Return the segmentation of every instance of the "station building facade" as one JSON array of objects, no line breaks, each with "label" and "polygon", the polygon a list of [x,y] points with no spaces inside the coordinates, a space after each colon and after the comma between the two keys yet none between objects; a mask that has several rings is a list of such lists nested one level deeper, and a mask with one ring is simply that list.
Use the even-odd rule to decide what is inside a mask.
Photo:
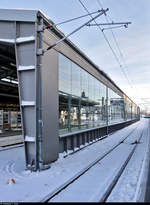
[{"label": "station building facade", "polygon": [[[0,29],[4,32],[0,32],[0,50],[2,54],[0,60],[1,66],[9,55],[9,64],[4,66],[9,70],[4,77],[7,79],[7,86],[12,86],[12,82],[8,81],[13,78],[18,84],[13,85],[12,93],[5,93],[7,89],[3,90],[5,96],[7,96],[5,105],[9,102],[17,104],[19,100],[22,123],[22,132],[24,139],[26,162],[27,168],[40,169],[44,169],[53,161],[57,160],[60,152],[73,152],[83,146],[97,140],[108,133],[138,120],[140,111],[138,106],[118,87],[110,77],[96,65],[78,48],[68,39],[65,40],[52,49],[47,50],[48,47],[64,37],[64,35],[47,16],[40,11],[34,10],[18,10],[0,9]],[[50,26],[51,24],[51,29],[44,29]],[[18,91],[18,100],[16,95]],[[15,92],[15,98],[12,97]]]}]

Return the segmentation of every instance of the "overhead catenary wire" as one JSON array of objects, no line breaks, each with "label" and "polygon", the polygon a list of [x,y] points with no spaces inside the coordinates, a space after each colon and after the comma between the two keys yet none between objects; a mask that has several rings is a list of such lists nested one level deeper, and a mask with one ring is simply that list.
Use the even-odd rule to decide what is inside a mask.
[{"label": "overhead catenary wire", "polygon": [[[106,41],[114,56],[116,60],[119,65],[120,67],[121,65],[120,60],[118,58],[115,52],[110,44],[110,43],[105,34],[102,30],[100,26],[98,24],[97,26],[102,33],[104,37],[104,38]],[[87,13],[88,13],[91,18],[93,18],[91,14],[90,16],[90,13],[86,7],[81,0],[78,0],[79,2]],[[96,20],[93,21],[97,24]]]},{"label": "overhead catenary wire", "polygon": [[[130,79],[130,81],[123,67],[121,65],[122,71],[124,74],[129,84],[133,91],[134,90],[135,90],[134,95],[137,96],[138,96],[140,92],[138,90],[139,90],[135,84],[134,85],[133,80]],[[125,61],[124,56],[120,48],[114,33],[111,28],[111,32],[115,43],[117,48],[118,48],[119,54],[120,52],[120,57],[121,57],[124,64],[127,69],[128,67]],[[105,16],[107,23],[109,22],[108,19],[108,17],[110,21],[113,22],[113,21],[109,14],[105,15]],[[99,1],[101,0],[97,0],[97,2],[102,10],[103,6],[101,2]],[[141,97],[140,99],[145,102]],[[138,91],[138,95],[137,92],[137,90]],[[140,104],[139,102],[138,104]]]},{"label": "overhead catenary wire", "polygon": [[[116,45],[120,54],[120,58],[121,57],[124,64],[127,69],[128,67],[125,61],[124,56],[120,48],[114,33],[111,29],[111,32]],[[136,92],[133,93],[137,96],[137,93],[136,95],[138,88],[134,85],[133,80],[130,79],[130,81],[126,73],[125,72],[123,66],[122,69],[126,76],[127,80],[128,81],[130,86],[132,89],[136,89]],[[111,19],[110,15],[108,15],[106,16],[105,14],[106,21],[109,22],[108,19],[109,18],[111,22],[113,22],[112,17]],[[101,4],[100,0],[97,0],[98,3],[101,9],[103,8],[102,4]]]},{"label": "overhead catenary wire", "polygon": [[[113,31],[111,30],[112,35],[114,39],[115,43],[117,47],[121,57],[123,57],[122,51],[121,51],[116,38]],[[100,0],[97,0],[98,3],[101,8],[103,8],[102,3],[101,5]],[[107,16],[105,16],[107,23],[109,23]],[[113,23],[113,20],[112,21]]]},{"label": "overhead catenary wire", "polygon": [[[112,36],[116,45],[117,48],[119,52],[120,56],[121,57],[123,62],[125,66],[126,67],[127,67],[124,57],[124,56],[120,48],[114,33],[112,30],[112,28],[110,28],[111,30]],[[134,89],[133,85],[132,84],[134,83],[131,83],[125,71],[124,72],[124,67],[122,66],[119,67],[121,68],[123,73],[129,84],[132,89]],[[105,15],[105,17],[108,24],[109,22],[107,17],[109,17],[109,18],[113,24],[113,21],[109,15]],[[101,0],[97,0],[97,2],[102,10],[103,6],[100,1]]]},{"label": "overhead catenary wire", "polygon": [[[116,54],[111,45],[105,34],[99,25],[96,26],[99,28],[103,35],[105,40],[106,40],[106,41],[114,56],[118,64],[121,69],[123,74],[127,80],[131,88],[134,89],[133,86],[129,80],[129,79],[125,71],[124,70],[124,69],[121,64],[119,59]],[[86,7],[81,0],[78,0],[80,4],[81,4],[84,9],[90,16],[92,19],[92,15],[90,15],[90,13]],[[112,33],[113,37],[116,43],[116,45],[120,53],[120,56],[124,57],[123,56],[123,55],[120,49],[116,39],[113,33],[112,31]],[[95,24],[97,24],[96,20],[94,20]],[[102,4],[100,7],[103,8]],[[105,16],[106,18],[106,13]]]},{"label": "overhead catenary wire", "polygon": [[[104,37],[104,38],[106,41],[114,56],[117,62],[123,73],[129,84],[132,89],[133,87],[128,78],[127,75],[122,67],[121,63],[120,62],[120,61],[115,52],[110,44],[110,43],[103,31],[99,25],[96,26],[100,29],[100,30],[102,33]],[[86,11],[89,15],[90,13],[86,7],[81,0],[78,0],[82,6]],[[98,23],[94,20],[94,21],[96,24]],[[89,16],[92,18],[92,15]],[[118,47],[119,49],[119,46]]]}]

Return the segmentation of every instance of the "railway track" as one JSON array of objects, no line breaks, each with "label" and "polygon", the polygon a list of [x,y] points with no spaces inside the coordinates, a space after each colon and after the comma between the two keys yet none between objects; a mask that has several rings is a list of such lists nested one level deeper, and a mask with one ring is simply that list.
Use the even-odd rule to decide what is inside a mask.
[{"label": "railway track", "polygon": [[[97,202],[105,202],[109,196],[123,172],[125,168],[129,162],[144,133],[143,129],[139,130],[138,123],[137,126],[126,136],[116,145],[112,148],[106,153],[102,156],[98,158],[83,169],[79,172],[72,178],[49,194],[42,199],[41,202],[56,202],[60,201],[69,202],[73,201],[74,202],[90,201]],[[94,185],[94,180],[99,180],[103,180],[106,176],[104,177],[99,174],[105,172],[105,170],[109,170],[112,165],[108,166],[115,158],[117,155],[120,161],[116,166],[118,168],[113,170],[114,175],[110,175],[110,179],[109,180],[102,183],[103,187],[99,190],[98,190],[101,183],[96,183],[96,185]],[[94,194],[90,196],[89,190],[92,190],[89,186],[95,186],[95,192]],[[119,158],[119,154],[122,150],[123,148],[124,150],[123,158]],[[69,197],[74,197],[70,200]],[[95,175],[98,178],[95,179]],[[94,172],[95,174],[94,176],[93,174]],[[73,196],[70,195],[73,194]],[[129,142],[130,139],[130,144]]]},{"label": "railway track", "polygon": [[16,148],[24,146],[24,143],[18,142],[20,143],[10,144],[12,145],[1,146],[0,148],[0,152],[5,151],[7,150]]}]

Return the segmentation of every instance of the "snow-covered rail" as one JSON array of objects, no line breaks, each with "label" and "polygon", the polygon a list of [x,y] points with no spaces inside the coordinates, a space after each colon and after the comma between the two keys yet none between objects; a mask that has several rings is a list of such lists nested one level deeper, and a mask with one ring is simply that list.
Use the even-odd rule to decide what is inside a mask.
[{"label": "snow-covered rail", "polygon": [[99,202],[106,201],[108,198],[119,179],[129,162],[132,156],[141,140],[142,137],[146,135],[147,131],[147,127],[143,126],[143,123],[137,123],[135,127],[116,145],[110,149],[102,156],[101,156],[87,166],[79,172],[72,178],[70,179],[45,197],[42,202],[50,201],[49,202],[82,202],[88,201]]},{"label": "snow-covered rail", "polygon": [[[0,202],[43,202],[47,201],[74,202],[83,202],[101,201],[116,202],[121,201],[125,202],[136,201],[143,201],[144,197],[145,188],[144,188],[148,171],[147,169],[149,160],[150,134],[148,127],[150,127],[149,120],[141,119],[140,121],[133,124],[112,134],[108,137],[91,145],[72,155],[70,155],[64,158],[65,153],[59,155],[59,159],[53,163],[51,163],[51,168],[41,172],[33,172],[25,169],[25,160],[24,147],[19,147],[5,150],[0,152],[0,188],[1,192],[0,197]],[[8,180],[13,178],[15,180],[16,184],[8,184]],[[140,138],[140,143],[137,142]]]}]

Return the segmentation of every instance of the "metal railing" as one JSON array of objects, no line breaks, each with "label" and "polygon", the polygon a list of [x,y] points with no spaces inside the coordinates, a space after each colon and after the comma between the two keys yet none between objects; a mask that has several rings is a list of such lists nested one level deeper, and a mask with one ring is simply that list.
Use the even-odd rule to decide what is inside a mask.
[{"label": "metal railing", "polygon": [[139,120],[140,119],[132,119],[134,120],[130,120],[119,123],[114,124],[106,125],[102,127],[90,128],[91,129],[82,130],[70,133],[60,135],[59,138],[59,152],[61,153],[65,152],[67,156],[69,153],[73,153],[77,151],[90,144],[102,139],[108,135],[109,134],[125,127]]}]

